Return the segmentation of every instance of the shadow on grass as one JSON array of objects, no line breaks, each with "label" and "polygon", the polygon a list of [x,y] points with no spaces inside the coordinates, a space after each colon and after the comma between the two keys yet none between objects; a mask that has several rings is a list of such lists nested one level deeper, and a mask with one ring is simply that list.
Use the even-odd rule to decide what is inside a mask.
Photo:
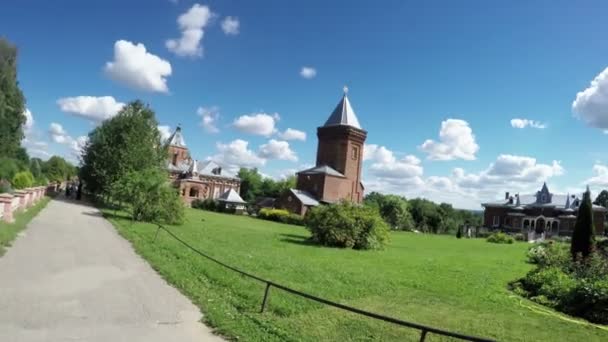
[{"label": "shadow on grass", "polygon": [[309,237],[301,236],[302,235],[288,234],[278,234],[284,238],[279,239],[283,242],[291,243],[292,244],[308,246],[321,247],[321,246],[312,241]]}]

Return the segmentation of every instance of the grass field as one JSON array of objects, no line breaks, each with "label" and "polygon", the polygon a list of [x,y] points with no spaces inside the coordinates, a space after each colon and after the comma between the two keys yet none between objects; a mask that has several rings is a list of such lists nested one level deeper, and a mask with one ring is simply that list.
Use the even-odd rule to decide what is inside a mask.
[{"label": "grass field", "polygon": [[51,199],[46,196],[31,208],[26,211],[15,214],[15,222],[9,224],[5,222],[0,221],[0,256],[5,253],[6,247],[10,246],[12,242],[16,237],[20,231],[22,231],[31,220],[47,205],[50,200]]},{"label": "grass field", "polygon": [[[168,228],[196,247],[227,263],[257,275],[311,294],[360,308],[406,320],[472,335],[492,338],[502,341],[608,341],[608,331],[569,319],[552,311],[540,313],[541,307],[513,295],[507,289],[508,282],[523,276],[532,266],[525,263],[526,244],[500,245],[488,243],[480,239],[458,240],[454,237],[392,233],[390,247],[383,251],[359,251],[317,247],[306,242],[309,233],[303,228],[249,218],[188,209],[186,225]],[[163,232],[154,240],[156,229],[152,224],[135,223],[107,213],[118,230],[158,272],[203,310],[207,323],[216,328],[217,332],[231,338],[246,341],[390,341],[419,340],[419,331],[377,321],[304,300],[276,289],[271,290],[267,312],[259,313],[265,285],[236,274],[196,255]],[[429,341],[446,340],[433,335],[427,335]]]}]

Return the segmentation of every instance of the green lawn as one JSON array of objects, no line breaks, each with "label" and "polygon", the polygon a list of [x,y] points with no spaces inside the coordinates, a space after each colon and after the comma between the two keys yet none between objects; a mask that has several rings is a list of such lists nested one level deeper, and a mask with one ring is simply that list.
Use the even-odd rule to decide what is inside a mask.
[{"label": "green lawn", "polygon": [[42,198],[37,204],[25,211],[20,212],[15,215],[15,222],[9,224],[0,220],[0,256],[4,254],[6,247],[10,246],[12,241],[15,239],[19,232],[23,230],[30,221],[47,205],[50,200],[50,198],[46,197]]},{"label": "green lawn", "polygon": [[[480,239],[458,240],[454,237],[392,233],[390,247],[383,251],[359,251],[317,247],[306,243],[308,233],[304,228],[248,218],[195,210],[187,210],[188,223],[179,227],[169,227],[172,231],[196,247],[219,259],[246,271],[305,292],[360,308],[406,320],[468,334],[508,341],[608,341],[608,331],[563,319],[558,313],[543,314],[525,307],[538,307],[511,294],[507,289],[508,282],[523,276],[532,266],[525,263],[526,244],[500,245],[488,243]],[[419,331],[377,321],[304,300],[276,289],[271,290],[267,312],[259,314],[264,285],[236,274],[196,255],[162,231],[153,243],[156,230],[154,225],[139,223],[113,216],[107,211],[108,216],[123,236],[132,242],[136,250],[165,278],[198,305],[206,315],[205,320],[221,334],[236,339],[247,341],[346,341],[362,340],[393,341],[418,340]],[[428,341],[446,340],[433,335],[428,335]]]}]

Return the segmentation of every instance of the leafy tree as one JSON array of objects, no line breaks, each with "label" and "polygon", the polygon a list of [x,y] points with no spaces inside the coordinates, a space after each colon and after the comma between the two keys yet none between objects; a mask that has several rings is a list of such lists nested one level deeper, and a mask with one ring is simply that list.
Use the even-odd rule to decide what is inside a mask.
[{"label": "leafy tree", "polygon": [[64,181],[67,179],[72,178],[75,174],[75,169],[73,165],[68,162],[63,158],[58,156],[52,156],[50,159],[42,163],[41,170],[42,168],[42,173],[49,181],[60,182]]},{"label": "leafy tree", "polygon": [[595,243],[593,221],[593,215],[590,191],[588,187],[585,193],[584,193],[582,201],[578,209],[578,213],[571,241],[571,254],[574,260],[579,254],[586,258],[593,252]]},{"label": "leafy tree", "polygon": [[166,147],[161,142],[154,111],[139,101],[135,101],[128,104],[115,116],[105,121],[89,133],[89,139],[83,150],[80,177],[85,183],[87,189],[91,192],[101,194],[108,194],[113,183],[135,170],[158,169],[162,168],[167,156]]},{"label": "leafy tree", "polygon": [[606,190],[602,190],[598,195],[593,203],[593,204],[602,206],[606,208],[608,208],[608,191]]},{"label": "leafy tree", "polygon": [[409,205],[405,198],[394,195],[383,195],[376,192],[372,192],[364,199],[364,203],[369,206],[376,208],[384,220],[392,229],[401,230],[410,230],[414,229],[414,222],[408,209]]},{"label": "leafy tree", "polygon": [[41,178],[42,174],[42,168],[41,166],[43,162],[40,158],[31,158],[30,161],[29,165],[29,169],[35,179]]},{"label": "leafy tree", "polygon": [[241,181],[240,190],[240,194],[243,199],[248,202],[252,202],[258,197],[260,196],[262,187],[263,179],[256,168],[249,169],[247,168],[241,168],[238,173],[238,177],[239,177]]},{"label": "leafy tree", "polygon": [[312,240],[322,245],[358,249],[380,249],[388,243],[388,234],[389,228],[377,211],[370,207],[364,206],[359,206],[346,201],[341,203],[315,207],[306,215],[306,227],[312,234]]},{"label": "leafy tree", "polygon": [[19,87],[17,75],[17,50],[15,46],[3,38],[0,38],[0,157],[8,157],[20,159],[23,155],[20,145],[24,136],[23,129],[23,125],[27,119],[23,115],[25,108],[25,99]]},{"label": "leafy tree", "polygon": [[458,226],[457,232],[456,235],[457,238],[460,239],[462,238],[462,226]]},{"label": "leafy tree", "polygon": [[119,178],[111,187],[111,194],[113,198],[127,204],[131,211],[131,215],[134,220],[156,223],[179,224],[183,223],[184,217],[184,206],[177,189],[171,186],[167,181],[167,172],[161,171],[159,167],[147,169],[142,171],[131,171]]},{"label": "leafy tree", "polygon": [[12,180],[12,186],[16,189],[22,189],[30,187],[34,184],[34,179],[30,171],[22,171],[15,174],[15,175]]},{"label": "leafy tree", "polygon": [[20,171],[23,171],[24,169],[23,165],[17,160],[12,158],[0,157],[0,179],[8,180],[12,180],[15,175]]}]

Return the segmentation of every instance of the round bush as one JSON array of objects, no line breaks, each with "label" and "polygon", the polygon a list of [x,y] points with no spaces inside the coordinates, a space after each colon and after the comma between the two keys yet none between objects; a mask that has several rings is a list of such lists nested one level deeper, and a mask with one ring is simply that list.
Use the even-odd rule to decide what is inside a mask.
[{"label": "round bush", "polygon": [[322,245],[346,248],[361,249],[380,249],[388,243],[388,237],[389,227],[376,210],[367,207],[354,205],[349,202],[341,202],[343,203],[320,206],[313,208],[308,214],[306,218],[306,227],[312,234],[312,240]]},{"label": "round bush", "polygon": [[501,232],[496,233],[492,234],[491,235],[487,237],[487,242],[493,243],[504,244],[510,244],[514,243],[514,241],[513,237]]}]

